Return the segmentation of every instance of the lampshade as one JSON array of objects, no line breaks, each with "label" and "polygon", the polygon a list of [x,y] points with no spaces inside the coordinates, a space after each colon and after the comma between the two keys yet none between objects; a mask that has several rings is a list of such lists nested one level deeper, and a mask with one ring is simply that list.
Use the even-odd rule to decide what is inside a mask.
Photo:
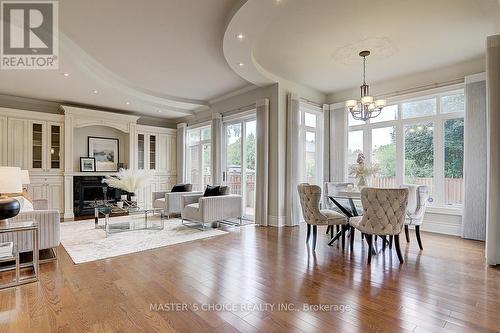
[{"label": "lampshade", "polygon": [[377,100],[376,99],[375,104],[377,107],[382,107],[386,106],[386,100],[380,99],[381,100]]},{"label": "lampshade", "polygon": [[350,100],[346,101],[346,107],[351,107],[351,108],[356,106],[358,102],[355,100]]},{"label": "lampshade", "polygon": [[21,181],[22,185],[29,185],[30,183],[30,179],[28,170],[21,170]]},{"label": "lampshade", "polygon": [[22,193],[22,182],[21,169],[17,167],[0,167],[0,193]]},{"label": "lampshade", "polygon": [[373,103],[373,97],[371,96],[365,96],[361,98],[361,103],[365,105],[367,105]]}]

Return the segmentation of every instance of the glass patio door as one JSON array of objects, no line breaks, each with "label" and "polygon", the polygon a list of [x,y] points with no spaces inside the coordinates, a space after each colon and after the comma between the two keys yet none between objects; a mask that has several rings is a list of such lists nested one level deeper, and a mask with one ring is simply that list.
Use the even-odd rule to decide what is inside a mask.
[{"label": "glass patio door", "polygon": [[223,156],[223,182],[231,188],[231,194],[243,195],[243,204],[244,218],[248,220],[254,220],[255,210],[255,189],[256,167],[256,120],[253,116],[252,118],[243,119],[229,122],[224,125],[225,140],[224,144],[225,152]]}]

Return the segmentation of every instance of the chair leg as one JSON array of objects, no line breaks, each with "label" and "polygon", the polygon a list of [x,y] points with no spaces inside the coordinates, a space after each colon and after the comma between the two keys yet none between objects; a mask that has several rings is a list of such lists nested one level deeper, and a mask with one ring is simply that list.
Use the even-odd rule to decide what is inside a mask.
[{"label": "chair leg", "polygon": [[399,235],[395,235],[394,238],[395,246],[398,258],[401,264],[404,262],[403,257],[401,253],[399,238]]},{"label": "chair leg", "polygon": [[313,251],[315,251],[317,235],[317,225],[313,225],[312,227],[313,233],[313,240],[312,247]]},{"label": "chair leg", "polygon": [[389,249],[393,250],[392,249],[393,243],[393,235],[390,235],[389,238]]},{"label": "chair leg", "polygon": [[333,238],[334,236],[334,230],[333,226],[330,226],[330,238]]},{"label": "chair leg", "polygon": [[346,249],[345,248],[345,234],[347,230],[347,227],[343,225],[341,227],[342,246],[342,250]]},{"label": "chair leg", "polygon": [[366,234],[365,237],[368,244],[368,264],[370,264],[371,263],[372,251],[371,252],[372,246],[372,235],[368,234]]},{"label": "chair leg", "polygon": [[307,224],[307,230],[306,245],[309,241],[311,229],[311,225],[309,224]]},{"label": "chair leg", "polygon": [[328,225],[330,226],[327,226],[326,233],[327,234],[329,234],[332,227],[333,226]]},{"label": "chair leg", "polygon": [[420,227],[421,226],[417,225],[416,224],[415,229],[417,240],[420,250],[424,250],[423,249],[420,233]]},{"label": "chair leg", "polygon": [[338,233],[340,230],[340,225],[336,225],[336,232]]},{"label": "chair leg", "polygon": [[405,225],[404,227],[406,240],[409,244],[410,241],[409,234],[408,225]]},{"label": "chair leg", "polygon": [[361,233],[361,239],[364,240],[364,233]]},{"label": "chair leg", "polygon": [[351,226],[350,229],[351,229],[350,234],[350,248],[351,252],[353,251],[354,247],[355,230],[355,228]]},{"label": "chair leg", "polygon": [[382,251],[385,251],[386,247],[387,240],[386,236],[381,236],[382,242]]}]

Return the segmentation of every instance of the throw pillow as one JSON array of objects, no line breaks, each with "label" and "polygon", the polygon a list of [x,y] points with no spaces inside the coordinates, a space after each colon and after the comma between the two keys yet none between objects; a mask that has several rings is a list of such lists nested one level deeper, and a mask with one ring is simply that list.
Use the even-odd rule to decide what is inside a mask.
[{"label": "throw pillow", "polygon": [[219,196],[220,194],[220,186],[213,186],[207,185],[203,196],[205,197],[214,196]]},{"label": "throw pillow", "polygon": [[192,185],[190,184],[178,184],[174,186],[173,187],[171,191],[172,192],[190,192],[192,187]]}]

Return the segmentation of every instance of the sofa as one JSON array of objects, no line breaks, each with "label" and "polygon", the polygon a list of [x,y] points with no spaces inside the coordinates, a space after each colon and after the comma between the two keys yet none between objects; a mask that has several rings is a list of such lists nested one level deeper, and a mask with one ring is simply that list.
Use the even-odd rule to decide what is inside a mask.
[{"label": "sofa", "polygon": [[[60,212],[57,210],[48,210],[48,200],[33,200],[33,211],[21,211],[16,217],[9,219],[9,223],[15,224],[17,222],[33,220],[38,222],[39,227],[38,231],[39,247],[40,250],[51,250],[52,254],[49,260],[53,260],[57,259],[57,249],[60,244]],[[18,246],[19,252],[30,252],[33,248],[31,232],[19,232],[15,233],[8,233],[0,234],[0,242],[12,242]]]},{"label": "sofa", "polygon": [[153,207],[156,208],[164,209],[167,218],[170,218],[170,215],[177,214],[181,214],[181,200],[182,196],[193,194],[202,194],[204,192],[192,191],[192,184],[185,184],[187,191],[183,192],[174,192],[170,191],[164,192],[153,192],[152,197]]},{"label": "sofa", "polygon": [[228,186],[221,186],[221,190],[222,194],[218,196],[203,196],[203,193],[185,195],[181,197],[181,205],[182,207],[181,214],[183,225],[185,220],[196,222],[202,225],[202,228],[205,229],[205,225],[215,222],[227,222],[227,220],[235,219],[239,219],[239,224],[241,225],[243,213],[243,205],[242,196],[240,195],[229,194],[230,192]]}]

